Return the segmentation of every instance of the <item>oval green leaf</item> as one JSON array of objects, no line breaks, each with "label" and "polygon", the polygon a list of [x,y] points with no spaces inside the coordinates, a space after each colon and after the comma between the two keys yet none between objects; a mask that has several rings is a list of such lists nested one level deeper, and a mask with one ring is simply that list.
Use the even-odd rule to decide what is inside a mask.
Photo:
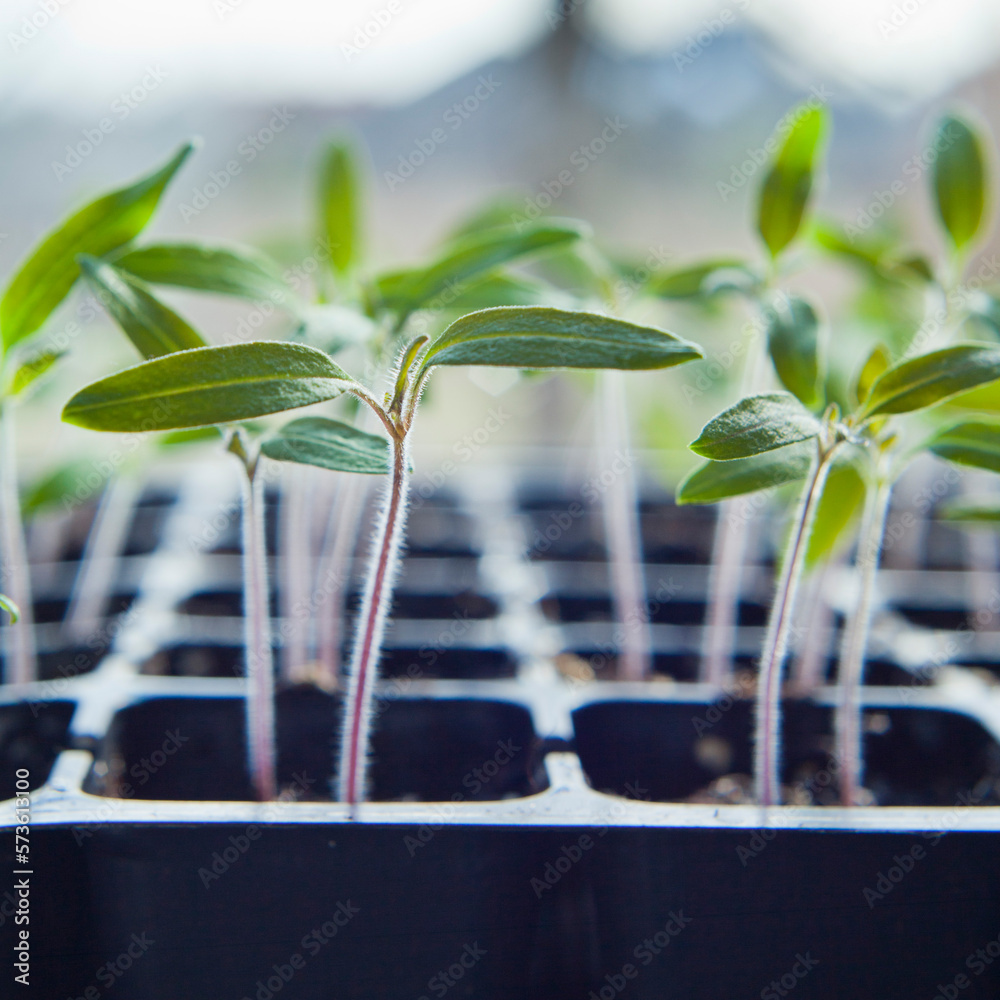
[{"label": "oval green leaf", "polygon": [[271,459],[312,465],[329,470],[367,474],[388,474],[391,469],[391,454],[390,443],[386,438],[364,432],[350,425],[324,417],[315,416],[299,418],[286,425],[273,437],[265,441],[261,447],[262,453]]},{"label": "oval green leaf", "polygon": [[335,271],[342,274],[351,268],[358,255],[359,183],[359,173],[353,148],[346,141],[331,144],[322,165],[320,183],[320,204],[323,232],[329,246],[331,265]]},{"label": "oval green leaf", "polygon": [[710,461],[698,467],[684,479],[678,488],[676,498],[678,504],[707,504],[801,480],[808,474],[815,451],[808,443],[803,442],[787,447],[746,458],[727,461]]},{"label": "oval green leaf", "polygon": [[178,242],[147,245],[112,258],[116,267],[148,283],[169,285],[239,297],[255,301],[270,301],[294,310],[295,298],[289,287],[283,280],[277,264],[265,255],[251,248]]},{"label": "oval green leaf", "polygon": [[793,396],[786,393],[770,393],[746,397],[711,420],[690,447],[697,455],[717,461],[726,461],[745,458],[773,450],[817,436],[821,428],[820,421]]},{"label": "oval green leaf", "polygon": [[[406,313],[427,305],[441,307],[465,290],[464,285],[475,277],[503,265],[549,249],[567,245],[581,239],[587,232],[581,224],[569,221],[549,220],[525,226],[505,226],[475,234],[452,245],[443,256],[425,269],[392,272],[377,279],[376,286],[382,307]],[[448,301],[436,302],[439,297]]]},{"label": "oval green leaf", "polygon": [[732,257],[709,261],[679,269],[656,273],[650,279],[646,287],[651,294],[667,299],[676,300],[707,296],[728,290],[749,290],[756,285],[758,278],[743,261]]},{"label": "oval green leaf", "polygon": [[70,291],[79,274],[77,256],[85,253],[100,257],[128,243],[138,235],[150,220],[167,185],[193,149],[192,144],[186,144],[163,167],[133,184],[98,198],[74,214],[39,244],[12,279],[0,301],[0,333],[5,350],[35,332]]},{"label": "oval green leaf", "polygon": [[190,325],[163,303],[159,302],[143,282],[109,264],[87,255],[80,255],[79,262],[82,273],[97,298],[119,325],[142,356],[148,359],[179,351],[206,346],[206,342]]},{"label": "oval green leaf", "polygon": [[864,508],[867,491],[867,484],[854,459],[842,456],[834,459],[824,483],[806,550],[806,567],[811,569],[825,561],[848,545]]},{"label": "oval green leaf", "polygon": [[808,407],[816,406],[820,402],[818,388],[820,377],[819,322],[816,312],[809,303],[795,296],[781,296],[775,301],[773,317],[767,331],[768,349],[777,374],[783,386]]},{"label": "oval green leaf", "polygon": [[68,352],[59,350],[48,350],[35,355],[19,365],[11,378],[6,394],[10,396],[16,396],[22,393],[50,370],[54,364]]},{"label": "oval green leaf", "polygon": [[1000,473],[1000,420],[977,419],[962,422],[940,430],[927,442],[926,448],[938,457],[955,463]]},{"label": "oval green leaf", "polygon": [[858,374],[853,389],[855,400],[859,405],[865,402],[875,381],[890,367],[891,360],[888,350],[882,345],[878,343],[872,350]]},{"label": "oval green leaf", "polygon": [[758,229],[772,256],[775,257],[797,236],[812,189],[815,166],[820,146],[826,129],[827,115],[824,109],[803,105],[793,113],[794,123],[788,132],[766,176],[761,190],[758,211]]},{"label": "oval green leaf", "polygon": [[882,414],[898,414],[928,407],[973,388],[1000,379],[1000,347],[987,344],[967,343],[936,351],[904,361],[888,369],[873,383],[862,413],[863,419]]},{"label": "oval green leaf", "polygon": [[974,240],[979,231],[983,218],[986,195],[986,170],[983,141],[971,124],[960,117],[949,115],[942,119],[937,130],[933,146],[938,152],[933,171],[933,186],[937,210],[946,232],[957,250],[961,250]]},{"label": "oval green leaf", "polygon": [[65,421],[94,430],[126,432],[156,431],[228,423],[308,405],[333,398],[356,383],[325,354],[306,345],[265,341],[201,348],[169,354],[129,368],[84,388],[69,401],[62,414]]},{"label": "oval green leaf", "polygon": [[568,311],[545,307],[499,307],[469,314],[452,323],[429,349],[423,360],[422,370],[439,365],[476,365],[530,368],[610,368],[634,370],[664,368],[700,358],[702,353],[696,346],[663,331],[592,313]]}]

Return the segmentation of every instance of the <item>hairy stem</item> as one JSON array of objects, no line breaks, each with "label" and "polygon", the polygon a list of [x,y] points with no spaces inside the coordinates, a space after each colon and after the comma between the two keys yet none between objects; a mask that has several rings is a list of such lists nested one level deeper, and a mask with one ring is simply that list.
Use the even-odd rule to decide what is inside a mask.
[{"label": "hairy stem", "polygon": [[393,590],[406,514],[409,468],[408,443],[405,429],[393,435],[393,468],[387,496],[376,527],[372,556],[365,587],[353,652],[345,710],[345,725],[339,765],[339,799],[350,804],[353,811],[365,793],[365,775],[376,671]]},{"label": "hairy stem", "polygon": [[838,670],[839,698],[836,725],[836,751],[840,774],[841,800],[846,807],[856,805],[862,777],[861,717],[859,691],[863,675],[864,661],[872,615],[875,585],[891,492],[890,484],[881,480],[867,499],[855,562],[860,582],[859,598],[847,623],[842,644]]},{"label": "hairy stem", "polygon": [[274,676],[271,640],[268,574],[264,515],[265,505],[263,478],[257,469],[247,466],[243,484],[243,512],[242,520],[244,579],[244,625],[247,691],[246,704],[246,724],[251,781],[259,801],[270,801],[276,797],[276,751],[274,711]]},{"label": "hairy stem", "polygon": [[[642,563],[637,491],[629,451],[627,414],[622,371],[604,371],[600,375],[602,420],[599,435],[604,468],[611,468],[615,474],[603,498],[602,511],[608,547],[615,618],[622,625],[619,678],[636,682],[645,679],[651,670],[651,645],[645,584]],[[623,466],[622,472],[616,472],[619,460]]]},{"label": "hairy stem", "polygon": [[29,683],[37,678],[37,666],[34,633],[30,573],[23,530],[18,490],[15,433],[12,404],[8,402],[0,405],[0,557],[0,590],[19,606],[20,616],[17,622],[0,627],[6,659],[5,681],[9,683]]},{"label": "hairy stem", "polygon": [[777,805],[780,798],[780,707],[782,666],[787,650],[791,623],[813,521],[835,446],[824,449],[820,447],[800,502],[786,551],[766,631],[758,675],[755,762],[755,782],[758,801],[763,806]]}]

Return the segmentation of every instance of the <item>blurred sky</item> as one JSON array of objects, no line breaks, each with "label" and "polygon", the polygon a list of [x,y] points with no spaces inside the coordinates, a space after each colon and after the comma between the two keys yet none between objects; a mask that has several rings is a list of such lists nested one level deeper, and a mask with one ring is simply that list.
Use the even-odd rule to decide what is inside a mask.
[{"label": "blurred sky", "polygon": [[[817,196],[820,211],[850,223],[897,180],[905,190],[886,213],[933,255],[943,252],[927,197],[927,146],[936,115],[953,104],[963,105],[1000,135],[1000,0],[427,0],[2,0],[0,21],[0,279],[74,205],[149,170],[194,134],[202,143],[164,199],[151,233],[163,237],[236,239],[261,245],[287,262],[307,260],[315,244],[317,167],[328,137],[346,129],[359,137],[368,159],[366,203],[371,261],[379,267],[410,262],[488,196],[506,195],[522,213],[546,202],[553,213],[588,219],[604,243],[661,266],[712,252],[761,252],[749,220],[759,168],[753,159],[789,108],[810,97],[827,103],[834,114],[827,180]],[[244,324],[253,307],[196,304],[195,316],[217,340]],[[106,373],[109,363],[99,350],[75,354],[74,384]],[[55,423],[44,448],[63,447],[69,430]],[[78,306],[70,300],[53,322],[68,323]]]}]

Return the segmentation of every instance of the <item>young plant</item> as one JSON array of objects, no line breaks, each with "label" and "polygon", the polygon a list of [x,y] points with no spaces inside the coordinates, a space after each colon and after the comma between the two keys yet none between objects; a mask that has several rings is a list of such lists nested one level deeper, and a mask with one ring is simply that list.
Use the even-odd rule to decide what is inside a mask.
[{"label": "young plant", "polygon": [[2,630],[8,634],[6,680],[22,683],[35,679],[36,671],[30,576],[25,547],[17,483],[16,441],[13,423],[16,407],[36,380],[49,371],[63,353],[46,347],[32,353],[29,345],[75,284],[80,274],[77,258],[80,254],[102,255],[116,251],[131,242],[149,222],[167,185],[194,148],[189,144],[182,147],[164,166],[130,185],[107,194],[85,205],[42,240],[11,279],[0,301],[0,546],[4,555],[6,586],[21,611],[18,621]]},{"label": "young plant", "polygon": [[[354,648],[339,769],[339,797],[355,807],[363,798],[374,685],[406,513],[410,438],[419,399],[432,369],[444,365],[489,365],[525,368],[612,368],[632,370],[665,368],[701,357],[697,347],[668,333],[597,315],[539,307],[503,307],[472,313],[452,323],[432,344],[422,335],[401,351],[384,399],[339,368],[324,353],[305,346],[262,342],[189,350],[148,361],[85,388],[66,405],[64,420],[100,431],[147,431],[230,423],[327,399],[345,390],[370,408],[388,435],[389,442],[320,416],[293,421],[261,449],[266,456],[348,471],[379,472],[390,466],[389,483],[376,532]],[[257,464],[247,459],[248,480],[252,481]]]},{"label": "young plant", "polygon": [[[710,461],[681,484],[679,495],[704,502],[795,481],[805,480],[791,527],[767,627],[759,668],[757,687],[755,782],[758,801],[766,807],[780,803],[780,714],[781,674],[804,563],[826,480],[837,458],[848,447],[871,455],[875,469],[860,548],[861,556],[880,547],[890,482],[884,456],[896,439],[887,426],[888,419],[928,408],[1000,378],[1000,348],[994,345],[969,343],[912,358],[888,368],[872,379],[855,410],[846,416],[832,403],[819,419],[791,395],[779,393],[747,397],[709,422],[690,448]],[[841,661],[842,691],[839,761],[844,774],[842,787],[854,788],[860,758],[856,748],[857,728],[851,729],[846,716],[856,711],[856,693],[870,613],[871,577],[866,577],[861,587],[868,600],[859,604],[845,634],[845,649],[852,659]],[[938,435],[926,445],[942,457],[961,454],[963,462],[989,468],[989,448],[974,449],[971,441],[987,436],[983,428],[963,425]],[[863,565],[873,575],[875,559]]]},{"label": "young plant", "polygon": [[[759,190],[756,214],[756,230],[767,251],[767,260],[760,265],[730,256],[653,276],[648,289],[666,299],[685,299],[706,302],[723,292],[737,291],[746,296],[756,310],[742,378],[742,394],[764,392],[770,379],[765,365],[768,354],[780,383],[810,408],[817,405],[824,376],[818,319],[812,307],[804,299],[777,291],[777,281],[807,219],[828,126],[828,115],[823,107],[807,104],[793,110],[782,119],[771,143],[776,151]],[[720,509],[715,528],[700,673],[701,680],[720,687],[730,678],[741,580],[749,532],[749,520],[739,514],[735,501],[726,501]]]}]

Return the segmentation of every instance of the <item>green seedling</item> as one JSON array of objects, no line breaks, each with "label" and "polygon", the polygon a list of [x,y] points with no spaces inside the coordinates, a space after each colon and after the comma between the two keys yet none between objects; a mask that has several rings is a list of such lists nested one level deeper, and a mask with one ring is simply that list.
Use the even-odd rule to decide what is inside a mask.
[{"label": "green seedling", "polygon": [[[748,299],[755,313],[742,382],[742,393],[763,392],[772,378],[764,364],[769,355],[777,380],[808,407],[820,407],[825,374],[821,324],[813,307],[801,297],[778,292],[778,280],[788,269],[788,254],[795,249],[808,218],[829,125],[826,109],[806,103],[784,116],[772,141],[775,152],[759,190],[755,217],[756,229],[767,255],[761,264],[728,255],[652,276],[647,290],[665,299],[708,303],[724,293],[738,293]],[[724,686],[730,676],[742,568],[746,555],[749,521],[739,513],[737,505],[731,501],[722,505],[716,524],[700,672],[701,680],[716,686]]]},{"label": "green seedling", "polygon": [[[1000,346],[969,343],[912,358],[888,368],[875,378],[854,411],[844,416],[833,403],[818,417],[790,394],[776,393],[747,397],[709,422],[690,448],[710,462],[693,473],[679,488],[680,499],[703,502],[796,481],[805,481],[791,527],[767,627],[758,675],[755,774],[757,798],[763,806],[780,803],[779,774],[781,673],[801,577],[826,482],[837,460],[848,450],[870,457],[871,484],[860,548],[861,565],[874,567],[876,560],[865,563],[866,554],[880,549],[890,485],[900,469],[889,470],[887,457],[897,439],[889,420],[931,407],[1000,378]],[[861,602],[847,629],[841,668],[842,695],[841,722],[856,714],[857,686],[870,613],[873,570],[864,576]],[[941,456],[987,467],[984,449],[973,449],[970,440],[984,433],[965,424],[933,437],[925,446]],[[843,786],[854,787],[848,773],[859,770],[859,754],[847,746],[856,736],[842,736],[839,748]]]},{"label": "green seedling", "polygon": [[[409,442],[420,396],[433,369],[440,366],[489,365],[528,368],[613,368],[631,370],[667,368],[702,356],[695,346],[668,333],[597,315],[538,307],[504,307],[472,313],[453,322],[434,342],[422,335],[399,352],[384,398],[346,373],[325,354],[308,346],[262,342],[187,350],[148,361],[82,389],[65,407],[64,420],[99,431],[152,431],[232,423],[333,398],[344,391],[370,407],[389,440],[327,418],[314,417],[295,420],[262,446],[262,455],[337,470],[372,474],[389,470],[389,483],[377,528],[354,647],[339,769],[339,797],[355,807],[363,798],[374,683],[405,518],[410,467]],[[248,636],[248,662],[256,679],[258,710],[267,696],[261,663],[269,661],[269,644],[264,642],[267,592],[262,589],[263,560],[258,567],[250,560],[247,611],[258,623],[256,636]],[[260,456],[251,456],[237,433],[230,444],[244,460],[248,485],[254,482]],[[263,748],[251,748],[251,768],[262,791]],[[247,539],[252,550],[261,543]]]},{"label": "green seedling", "polygon": [[164,191],[192,150],[191,144],[183,146],[165,165],[134,183],[107,194],[85,205],[41,241],[13,276],[0,299],[0,549],[4,553],[7,588],[22,612],[17,623],[3,629],[9,636],[6,680],[23,683],[37,677],[32,622],[31,587],[18,493],[14,418],[16,406],[63,355],[47,348],[32,350],[32,344],[53,312],[67,296],[80,277],[79,254],[103,255],[117,251],[135,239],[151,219]]}]

